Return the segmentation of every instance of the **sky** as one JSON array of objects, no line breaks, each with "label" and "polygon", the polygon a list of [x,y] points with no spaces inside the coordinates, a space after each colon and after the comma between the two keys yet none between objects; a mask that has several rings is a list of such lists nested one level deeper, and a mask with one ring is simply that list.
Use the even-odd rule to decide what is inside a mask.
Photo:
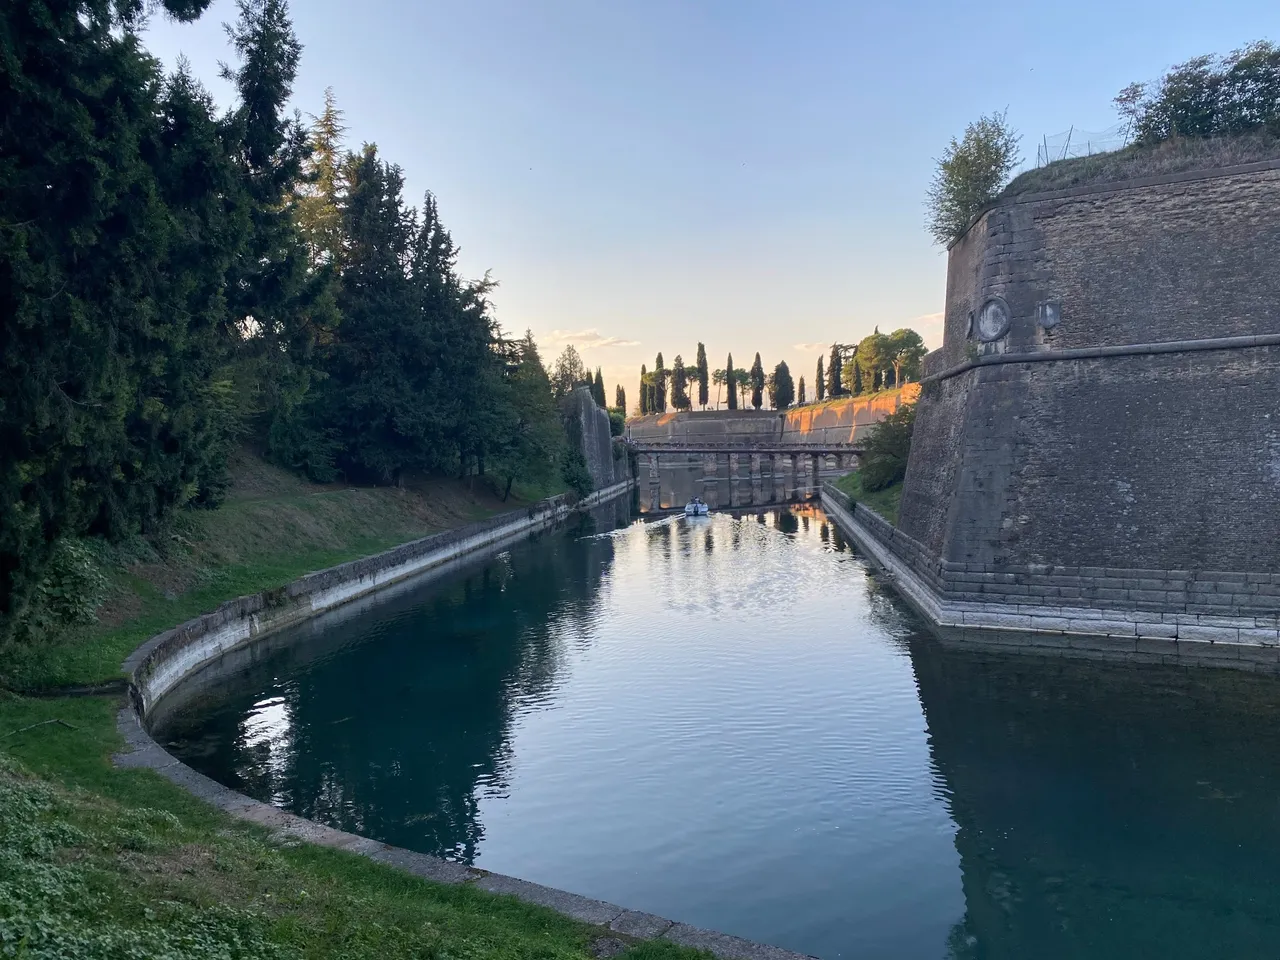
[{"label": "sky", "polygon": [[[834,341],[855,342],[875,329],[916,328],[930,348],[939,346],[947,259],[925,230],[923,200],[939,154],[979,115],[1005,110],[1032,162],[1037,141],[1074,128],[1100,132],[1118,123],[1110,100],[1127,82],[1157,78],[1167,67],[1202,53],[1225,53],[1257,38],[1280,39],[1280,8],[1260,2],[1080,1],[1074,4],[858,3],[823,0],[452,0],[293,0],[294,27],[304,47],[293,104],[306,115],[321,112],[324,88],[331,86],[346,117],[348,147],[370,142],[403,169],[411,202],[430,189],[460,250],[461,273],[475,279],[492,270],[496,316],[508,334],[532,329],[548,364],[571,342],[590,368],[602,367],[610,403],[620,380],[635,407],[639,369],[661,351],[669,368],[678,354],[690,365],[702,340],[712,367],[749,366],[758,350],[768,371],[781,359],[811,386],[817,356]],[[222,106],[231,92],[217,77],[218,62],[231,56],[222,25],[236,17],[234,0],[217,0],[195,25],[154,18],[143,41],[169,67],[183,55]]]}]

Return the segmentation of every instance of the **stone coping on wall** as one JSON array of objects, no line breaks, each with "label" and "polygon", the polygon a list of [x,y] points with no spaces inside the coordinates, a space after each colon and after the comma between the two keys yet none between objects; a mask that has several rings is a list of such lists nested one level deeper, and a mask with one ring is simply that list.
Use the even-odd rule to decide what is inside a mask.
[{"label": "stone coping on wall", "polygon": [[[1280,575],[1089,568],[1030,567],[1019,570],[943,562],[879,516],[827,483],[822,490],[822,506],[865,557],[886,574],[899,594],[934,627],[949,638],[1022,648],[1070,651],[1075,655],[1201,663],[1268,672],[1280,672]],[[1246,603],[1258,603],[1254,616],[1227,612],[1248,609]],[[1221,603],[1186,601],[1187,596],[1217,600]],[[1112,586],[1081,587],[1080,583],[1104,583]],[[1096,597],[1081,596],[1085,589],[1094,589]],[[954,590],[955,585],[968,585],[972,590]],[[1177,582],[1182,590],[1167,589]]]},{"label": "stone coping on wall", "polygon": [[174,686],[203,666],[279,630],[483,550],[551,526],[574,511],[586,510],[627,493],[637,485],[633,478],[594,493],[572,505],[562,496],[406,544],[385,552],[305,576],[283,588],[225,602],[214,611],[149,639],[128,657],[122,667],[130,676],[130,702],[119,710],[116,722],[127,748],[112,758],[118,767],[150,769],[203,800],[241,820],[265,827],[276,835],[358,854],[432,882],[469,885],[548,908],[599,929],[601,954],[608,955],[613,944],[656,939],[707,951],[726,960],[814,960],[804,955],[679,922],[390,845],[323,825],[245,796],[195,771],[169,753],[149,733],[145,721],[149,711]]},{"label": "stone coping on wall", "polygon": [[975,214],[960,234],[947,243],[948,251],[960,242],[986,214],[1000,207],[1113,193],[1155,186],[1192,182],[1280,170],[1280,159],[1271,159],[1220,167],[1214,167],[1151,175],[1123,180],[1083,184],[1046,191],[1022,193],[999,197]]}]

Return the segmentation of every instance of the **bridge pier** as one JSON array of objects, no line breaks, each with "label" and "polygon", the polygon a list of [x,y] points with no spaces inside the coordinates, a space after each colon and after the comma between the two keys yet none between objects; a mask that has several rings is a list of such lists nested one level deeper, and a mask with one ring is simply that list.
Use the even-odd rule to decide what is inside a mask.
[{"label": "bridge pier", "polygon": [[650,509],[656,511],[660,509],[660,499],[661,495],[660,484],[660,475],[659,454],[655,452],[648,455],[649,466],[649,487]]},{"label": "bridge pier", "polygon": [[752,505],[758,505],[764,502],[762,475],[762,456],[757,453],[751,453],[749,458],[750,494]]},{"label": "bridge pier", "polygon": [[718,453],[703,453],[702,458],[703,474],[701,498],[712,508],[719,506],[718,486],[719,482],[718,473]]}]

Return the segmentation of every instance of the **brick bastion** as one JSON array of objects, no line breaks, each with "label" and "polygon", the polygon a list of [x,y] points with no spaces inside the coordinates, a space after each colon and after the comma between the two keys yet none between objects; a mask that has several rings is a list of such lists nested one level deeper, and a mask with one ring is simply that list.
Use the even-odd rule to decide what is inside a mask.
[{"label": "brick bastion", "polygon": [[928,356],[897,529],[828,489],[823,498],[856,541],[895,576],[903,593],[935,623],[954,630],[1006,630],[1012,643],[1096,647],[1123,657],[1146,655],[1204,659],[1269,671],[1280,659],[1280,318],[1280,160],[1007,198],[983,213],[949,251],[944,344]]}]

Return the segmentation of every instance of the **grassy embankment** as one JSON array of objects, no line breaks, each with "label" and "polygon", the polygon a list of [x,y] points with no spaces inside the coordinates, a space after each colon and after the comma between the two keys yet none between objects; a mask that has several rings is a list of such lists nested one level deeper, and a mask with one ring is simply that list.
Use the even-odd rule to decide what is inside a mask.
[{"label": "grassy embankment", "polygon": [[[238,822],[149,771],[114,769],[109,755],[121,746],[114,722],[119,696],[30,697],[0,690],[0,955],[34,958],[274,958],[586,958],[600,931],[545,910],[465,887],[436,885],[343,852],[277,839],[258,827]],[[286,583],[298,575],[519,505],[448,482],[425,483],[407,490],[315,487],[247,458],[236,467],[233,493],[221,510],[184,515],[170,539],[110,554],[112,592],[98,625],[68,635],[41,655],[6,655],[0,669],[9,688],[97,682],[119,677],[119,662],[142,638],[238,595]],[[638,958],[694,956],[669,944],[644,944],[631,953]]]},{"label": "grassy embankment", "polygon": [[834,485],[853,500],[871,509],[896,526],[903,487],[902,481],[887,488],[876,491],[863,491],[860,474],[856,471],[838,478],[834,481]]}]

